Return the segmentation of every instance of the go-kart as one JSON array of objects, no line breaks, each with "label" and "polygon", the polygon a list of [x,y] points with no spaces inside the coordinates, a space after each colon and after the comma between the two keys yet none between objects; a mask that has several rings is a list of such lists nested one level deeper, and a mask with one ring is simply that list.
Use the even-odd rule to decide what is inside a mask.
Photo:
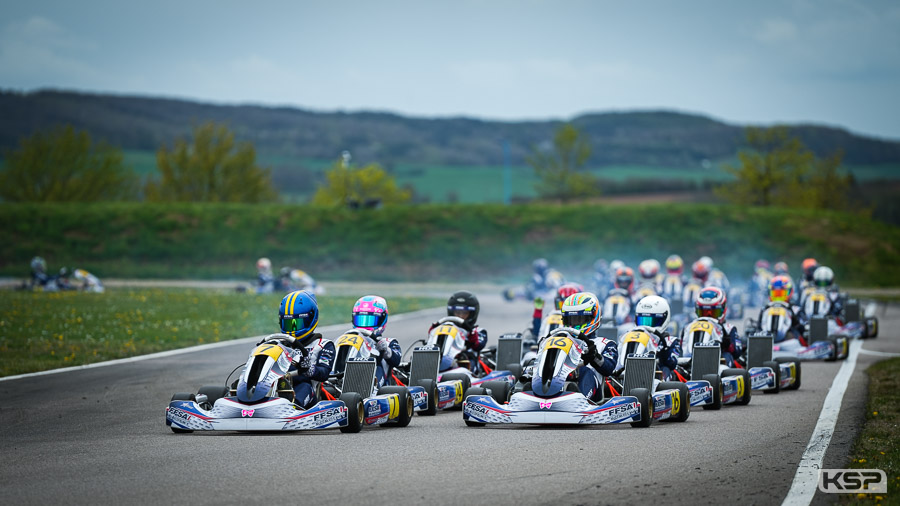
[{"label": "go-kart", "polygon": [[849,340],[846,335],[829,333],[826,319],[822,317],[813,317],[806,328],[807,344],[802,343],[791,331],[794,314],[790,305],[784,302],[772,302],[761,310],[758,320],[748,319],[745,324],[745,335],[764,333],[771,334],[776,344],[773,349],[775,357],[791,356],[801,360],[820,360],[831,361],[844,359],[848,356],[849,348]]},{"label": "go-kart", "polygon": [[878,320],[873,316],[860,318],[858,301],[854,299],[847,299],[845,294],[841,295],[845,300],[844,312],[840,321],[832,315],[832,302],[827,291],[819,289],[810,289],[803,300],[803,308],[806,315],[811,318],[818,316],[828,319],[828,335],[844,335],[850,338],[864,339],[877,337],[878,329]]},{"label": "go-kart", "polygon": [[656,393],[650,393],[654,383],[651,369],[646,368],[648,362],[655,362],[655,358],[633,355],[628,358],[626,367],[633,370],[631,382],[625,384],[628,394],[605,399],[597,404],[579,392],[576,381],[579,369],[584,365],[581,358],[586,349],[586,343],[577,338],[578,330],[561,326],[542,342],[535,364],[526,368],[525,376],[531,379],[525,383],[525,390],[514,394],[507,400],[502,391],[498,393],[491,385],[469,388],[463,406],[463,419],[468,426],[483,426],[487,424],[610,424],[629,423],[636,427],[648,427],[656,420],[686,421],[691,409],[686,401],[686,389],[682,384],[675,388],[657,388]]},{"label": "go-kart", "polygon": [[398,368],[398,380],[407,384],[423,386],[430,397],[436,399],[435,404],[429,400],[427,407],[417,408],[421,415],[432,415],[439,409],[461,408],[464,393],[469,387],[490,382],[502,382],[507,384],[510,391],[516,382],[516,372],[508,370],[496,370],[480,355],[476,357],[474,371],[468,366],[471,359],[466,350],[462,319],[454,316],[447,316],[438,321],[438,325],[431,330],[423,346],[414,346],[410,363],[402,363]]},{"label": "go-kart", "polygon": [[428,404],[427,385],[409,386],[387,382],[380,386],[376,377],[376,370],[381,360],[380,354],[375,346],[376,342],[370,331],[360,328],[354,328],[343,333],[336,341],[336,353],[329,379],[319,385],[318,395],[321,400],[334,400],[352,392],[362,397],[365,408],[364,425],[377,425],[384,424],[403,427],[408,425],[415,409],[425,410]]},{"label": "go-kart", "polygon": [[[357,393],[347,393],[334,400],[320,401],[307,410],[295,404],[289,371],[292,356],[298,352],[305,355],[306,351],[294,338],[283,334],[274,334],[267,337],[252,350],[246,363],[234,369],[223,385],[205,386],[196,393],[175,393],[166,410],[166,424],[176,433],[213,430],[236,431],[287,431],[338,428],[343,432],[357,432],[362,428],[364,415],[362,398]],[[232,382],[231,379],[240,368],[240,376]]]},{"label": "go-kart", "polygon": [[[799,388],[800,382],[800,366],[797,357],[783,356],[773,360],[772,355],[773,351],[772,336],[767,334],[749,336],[746,366],[749,377],[750,388],[768,393],[777,393],[783,389],[789,390]],[[694,348],[699,345],[712,346],[720,346],[724,336],[724,330],[716,319],[705,317],[700,317],[691,322],[686,328],[682,336],[682,355],[679,359],[679,365],[686,366],[692,362]]]}]

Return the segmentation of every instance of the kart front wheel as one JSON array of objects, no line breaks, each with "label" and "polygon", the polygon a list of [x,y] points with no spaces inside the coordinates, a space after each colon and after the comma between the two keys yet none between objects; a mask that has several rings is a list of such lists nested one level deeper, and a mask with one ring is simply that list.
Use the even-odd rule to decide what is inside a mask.
[{"label": "kart front wheel", "polygon": [[[482,387],[469,387],[466,391],[464,395],[464,399],[466,399],[470,396],[486,395],[490,395],[487,389]],[[469,418],[464,418],[466,425],[472,427],[482,427],[486,425],[485,423],[476,421]]]},{"label": "kart front wheel", "polygon": [[686,422],[690,414],[690,393],[686,384],[679,382],[661,382],[658,387],[658,390],[674,389],[678,391],[678,401],[679,403],[678,410],[674,417],[670,418],[669,421],[676,422]]},{"label": "kart front wheel", "polygon": [[341,395],[340,399],[345,405],[347,409],[347,425],[339,428],[342,433],[359,433],[364,423],[364,412],[362,398],[357,392],[348,392]]},{"label": "kart front wheel", "polygon": [[[441,380],[442,382],[458,380],[462,382],[463,399],[465,399],[465,393],[471,386],[471,378],[466,374],[447,374],[442,376]],[[462,409],[462,403],[453,406],[451,409]]]},{"label": "kart front wheel", "polygon": [[505,381],[490,381],[482,384],[483,389],[490,391],[490,395],[498,404],[502,405],[508,403],[511,395],[510,385]]},{"label": "kart front wheel", "polygon": [[[195,394],[191,393],[180,392],[173,395],[170,401],[185,401],[196,402],[196,398]],[[175,433],[192,433],[192,430],[179,428],[170,425],[170,429]]]},{"label": "kart front wheel", "polygon": [[726,369],[722,372],[722,376],[740,376],[744,385],[743,394],[735,403],[737,405],[746,405],[750,403],[751,397],[751,386],[749,372],[745,369],[729,368],[731,369]]},{"label": "kart front wheel", "polygon": [[405,427],[409,425],[414,411],[414,403],[407,387],[397,386],[386,386],[379,389],[379,395],[386,394],[394,394],[398,395],[398,400],[400,413],[396,419],[390,422],[390,426]]},{"label": "kart front wheel", "polygon": [[801,385],[801,361],[793,357],[776,357],[775,360],[778,364],[785,363],[793,363],[795,366],[795,371],[796,375],[795,380],[790,386],[784,388],[784,390],[798,390]]},{"label": "kart front wheel", "polygon": [[217,386],[205,386],[200,388],[198,392],[198,396],[206,394],[207,400],[201,407],[208,410],[211,410],[218,399],[228,396],[229,391],[228,387],[223,385],[219,385]]}]

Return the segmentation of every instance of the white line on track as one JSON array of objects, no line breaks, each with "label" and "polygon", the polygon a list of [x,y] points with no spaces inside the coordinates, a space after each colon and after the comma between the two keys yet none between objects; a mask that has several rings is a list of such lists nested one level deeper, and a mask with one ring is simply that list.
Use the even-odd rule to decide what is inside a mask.
[{"label": "white line on track", "polygon": [[823,459],[832,437],[842,402],[843,396],[856,365],[857,359],[862,345],[861,341],[856,340],[851,343],[848,357],[844,362],[835,378],[827,395],[816,426],[800,461],[791,487],[781,506],[808,506],[817,491],[818,473],[822,466]]},{"label": "white line on track", "polygon": [[900,357],[900,353],[895,353],[885,352],[870,350],[860,349],[860,354],[864,354],[883,357]]},{"label": "white line on track", "polygon": [[[115,365],[125,363],[141,361],[172,356],[217,348],[237,344],[253,342],[265,336],[253,336],[231,340],[219,342],[139,356],[69,367],[5,377],[0,377],[0,382],[21,379],[31,377],[48,375]],[[418,316],[438,310],[442,308],[428,308],[420,310],[391,316],[391,321],[396,321]],[[349,324],[344,323],[318,328],[317,332],[324,332],[337,331],[347,328]]]}]

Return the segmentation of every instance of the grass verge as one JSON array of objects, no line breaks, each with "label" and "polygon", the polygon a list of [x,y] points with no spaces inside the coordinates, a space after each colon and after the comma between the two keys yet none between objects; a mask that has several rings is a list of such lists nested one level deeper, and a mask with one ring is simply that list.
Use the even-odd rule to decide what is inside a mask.
[{"label": "grass verge", "polygon": [[869,469],[880,469],[886,472],[888,483],[888,494],[859,494],[842,498],[845,503],[855,502],[862,500],[879,504],[900,504],[900,357],[877,362],[868,369],[869,381],[869,397],[867,405],[866,423],[855,444],[851,454],[850,468]]},{"label": "grass verge", "polygon": [[[0,291],[0,377],[122,358],[278,331],[278,306],[283,294],[255,295],[213,290],[156,288],[152,289],[112,289],[102,294],[71,292],[51,293]],[[322,296],[318,299],[320,310],[320,326],[348,322],[355,296]],[[392,297],[389,301],[392,314],[442,305],[444,299]]]}]

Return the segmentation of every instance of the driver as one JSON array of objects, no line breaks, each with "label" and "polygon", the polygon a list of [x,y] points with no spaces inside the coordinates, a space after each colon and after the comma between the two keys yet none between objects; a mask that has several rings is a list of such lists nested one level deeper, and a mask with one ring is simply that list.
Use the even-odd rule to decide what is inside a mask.
[{"label": "driver", "polygon": [[717,287],[707,287],[698,293],[695,305],[695,310],[698,317],[706,317],[715,320],[719,325],[722,331],[722,340],[720,344],[723,358],[729,367],[734,367],[734,363],[741,355],[743,351],[743,344],[736,327],[726,322],[727,304],[727,297],[724,291]]},{"label": "driver", "polygon": [[678,358],[680,357],[681,341],[679,337],[670,335],[666,330],[670,321],[671,313],[668,302],[662,297],[655,295],[645,297],[638,302],[635,308],[635,318],[636,330],[642,330],[651,334],[657,342],[657,362],[663,374],[663,379],[668,381],[677,365]]},{"label": "driver", "polygon": [[307,291],[295,291],[286,295],[281,301],[279,309],[279,320],[282,333],[294,337],[306,352],[298,351],[292,358],[293,363],[289,371],[296,371],[297,375],[293,377],[292,384],[295,396],[295,403],[303,409],[311,407],[316,401],[315,389],[313,383],[327,380],[331,370],[335,354],[335,347],[332,341],[323,338],[321,334],[314,332],[318,322],[319,312],[315,296]]},{"label": "driver", "polygon": [[352,309],[352,323],[355,329],[362,329],[371,333],[368,337],[374,340],[381,358],[376,369],[376,376],[379,387],[385,385],[385,379],[392,369],[398,366],[402,355],[402,351],[397,340],[383,336],[389,313],[386,300],[380,296],[366,295],[357,300]]},{"label": "driver", "polygon": [[578,338],[584,341],[587,349],[581,357],[585,365],[577,369],[579,391],[591,401],[598,401],[603,399],[602,377],[612,374],[618,361],[618,349],[615,341],[596,336],[595,333],[601,322],[601,304],[594,294],[587,292],[581,292],[568,296],[561,306],[563,325],[579,331]]},{"label": "driver", "polygon": [[788,315],[792,322],[786,336],[779,336],[775,329],[770,329],[774,335],[774,342],[780,342],[794,338],[798,340],[802,345],[806,345],[804,337],[804,326],[808,319],[801,309],[797,310],[791,304],[793,288],[793,284],[789,277],[782,275],[772,277],[769,283],[769,302],[760,312],[759,316],[756,323],[757,328],[763,328],[763,318],[766,313],[766,310],[777,305],[786,308]]},{"label": "driver", "polygon": [[[488,337],[486,330],[476,325],[480,309],[480,305],[476,296],[469,291],[461,290],[451,295],[447,304],[447,316],[454,316],[462,319],[463,323],[460,327],[465,333],[466,350],[462,353],[456,359],[460,367],[468,367],[472,372],[476,371],[479,352],[485,347]],[[441,323],[435,321],[429,329],[429,333]]]}]

